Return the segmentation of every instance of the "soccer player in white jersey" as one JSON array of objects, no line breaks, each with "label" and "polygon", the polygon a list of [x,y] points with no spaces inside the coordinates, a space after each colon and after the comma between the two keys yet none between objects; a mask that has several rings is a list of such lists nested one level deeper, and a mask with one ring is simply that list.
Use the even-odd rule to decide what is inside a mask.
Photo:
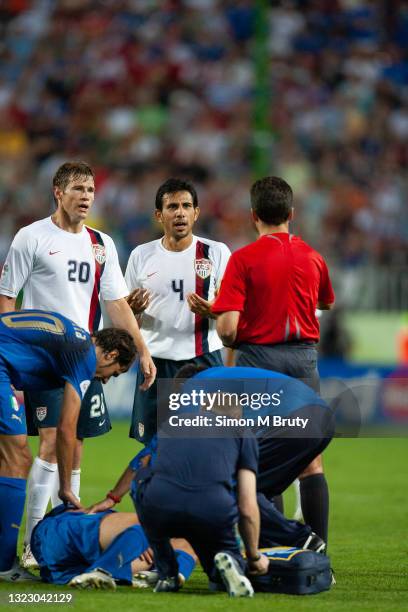
[{"label": "soccer player in white jersey", "polygon": [[[179,368],[187,363],[209,366],[222,365],[222,345],[215,328],[215,320],[210,310],[211,303],[220,284],[230,253],[225,244],[193,235],[193,226],[199,215],[198,199],[194,186],[186,181],[170,178],[158,188],[155,203],[155,215],[158,222],[163,225],[164,234],[162,238],[136,247],[131,253],[125,275],[127,284],[132,293],[128,299],[133,311],[138,315],[142,333],[157,368],[157,379],[172,379]],[[137,383],[135,394],[130,435],[145,444],[149,442],[157,428],[157,384],[152,385],[147,392],[140,392]]]},{"label": "soccer player in white jersey", "polygon": [[[53,193],[57,208],[53,215],[22,228],[15,236],[2,271],[0,282],[0,313],[15,310],[16,298],[20,290],[24,291],[22,308],[58,311],[92,333],[102,326],[100,299],[104,300],[106,309],[114,327],[125,328],[133,337],[140,356],[140,368],[144,379],[142,386],[147,389],[155,378],[155,367],[126,298],[128,290],[119,265],[116,249],[110,236],[84,225],[94,200],[95,190],[93,173],[89,166],[81,162],[66,162],[58,169],[53,179]],[[40,436],[39,454],[34,461],[28,483],[27,521],[23,562],[26,567],[33,567],[35,563],[28,546],[32,529],[45,513],[50,497],[54,506],[59,503],[56,446],[56,428],[62,403],[63,389],[54,389],[50,391],[25,394],[26,409],[29,433]],[[100,381],[93,380],[83,400],[77,432],[77,443],[72,475],[72,491],[79,497],[81,455],[83,438],[101,435],[111,428]]]}]

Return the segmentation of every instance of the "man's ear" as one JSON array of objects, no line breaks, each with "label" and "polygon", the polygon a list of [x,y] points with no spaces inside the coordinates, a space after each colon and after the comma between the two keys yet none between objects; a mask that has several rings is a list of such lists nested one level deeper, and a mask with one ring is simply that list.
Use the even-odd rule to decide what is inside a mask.
[{"label": "man's ear", "polygon": [[113,350],[109,352],[106,351],[104,354],[105,358],[109,361],[115,362],[117,359],[119,355],[119,351],[116,349]]},{"label": "man's ear", "polygon": [[53,188],[54,197],[57,202],[59,202],[62,196],[63,192],[63,190],[59,187],[57,186]]},{"label": "man's ear", "polygon": [[291,209],[288,217],[288,221],[293,221],[294,217],[294,207],[291,207]]},{"label": "man's ear", "polygon": [[162,223],[163,223],[162,212],[160,209],[155,209],[155,218],[157,222]]},{"label": "man's ear", "polygon": [[251,217],[252,219],[255,223],[259,221],[259,218],[255,211],[251,208]]},{"label": "man's ear", "polygon": [[194,216],[194,220],[195,222],[198,218],[200,214],[200,209],[197,205],[197,207],[195,207],[194,212],[195,213]]}]

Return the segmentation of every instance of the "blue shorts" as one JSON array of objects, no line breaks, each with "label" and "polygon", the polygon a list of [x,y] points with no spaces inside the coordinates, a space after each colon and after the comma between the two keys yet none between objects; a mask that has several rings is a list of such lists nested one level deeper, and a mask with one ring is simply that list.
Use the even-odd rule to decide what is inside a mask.
[{"label": "blue shorts", "polygon": [[[38,436],[38,429],[57,427],[63,402],[64,388],[55,388],[57,389],[30,391],[24,393],[28,435],[33,436]],[[77,438],[80,439],[100,436],[111,430],[111,424],[109,414],[106,405],[102,384],[99,380],[93,379],[82,401],[77,427]]]},{"label": "blue shorts", "polygon": [[58,584],[66,584],[75,576],[85,572],[98,558],[101,554],[99,543],[99,529],[101,521],[106,515],[113,512],[109,510],[103,513],[93,514],[85,514],[81,512],[66,512],[63,506],[58,506],[37,525],[33,531],[31,539],[31,549],[40,567],[41,578],[46,582]]},{"label": "blue shorts", "polygon": [[24,411],[24,407],[19,405],[11,386],[9,375],[5,364],[0,358],[0,434],[5,435],[25,435],[27,432],[25,415]]}]

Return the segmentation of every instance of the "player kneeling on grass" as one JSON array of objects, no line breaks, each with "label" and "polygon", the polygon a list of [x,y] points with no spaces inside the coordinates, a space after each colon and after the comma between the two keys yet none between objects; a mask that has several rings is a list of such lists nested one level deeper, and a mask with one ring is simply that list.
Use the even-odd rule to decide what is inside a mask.
[{"label": "player kneeling on grass", "polygon": [[128,370],[136,355],[136,349],[133,339],[125,330],[107,329],[96,332],[92,337],[84,330],[68,319],[57,313],[38,310],[24,310],[0,315],[0,581],[19,581],[36,579],[15,561],[18,532],[24,508],[26,490],[26,479],[31,463],[31,454],[27,443],[26,426],[24,411],[18,404],[11,385],[20,390],[48,389],[65,385],[62,411],[57,429],[57,453],[60,482],[59,498],[81,509],[79,501],[71,491],[71,476],[76,436],[76,428],[82,399],[94,376],[103,382]]},{"label": "player kneeling on grass", "polygon": [[[137,517],[134,513],[120,513],[109,510],[95,513],[73,512],[61,505],[54,509],[35,527],[31,539],[31,548],[39,564],[42,581],[55,584],[66,584],[83,589],[91,588],[116,589],[116,582],[131,585],[136,581],[133,577],[143,570],[149,570],[153,561],[146,537]],[[193,552],[188,546],[189,552],[179,549],[175,551],[179,564],[180,572],[187,579],[195,567]],[[174,546],[186,548],[179,540]]]}]

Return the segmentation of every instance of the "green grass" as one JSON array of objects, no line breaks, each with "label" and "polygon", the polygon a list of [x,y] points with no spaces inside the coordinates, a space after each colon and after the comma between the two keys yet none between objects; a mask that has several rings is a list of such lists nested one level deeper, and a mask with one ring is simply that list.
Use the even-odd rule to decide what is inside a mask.
[{"label": "green grass", "polygon": [[[226,594],[209,594],[206,589],[206,580],[201,570],[196,569],[183,591],[176,595],[157,594],[121,587],[114,593],[73,591],[74,604],[45,605],[46,609],[85,611],[113,609],[122,611],[141,610],[172,612],[189,611],[193,612],[230,610],[279,611],[341,611],[354,612],[358,610],[381,611],[408,610],[407,500],[406,496],[408,439],[373,439],[339,439],[334,441],[325,454],[325,466],[331,493],[330,552],[332,565],[336,572],[337,585],[328,592],[313,596],[258,595],[252,600],[228,600]],[[127,424],[116,423],[113,431],[102,439],[89,440],[85,446],[83,466],[82,500],[86,505],[102,498],[137,448],[127,437]],[[0,607],[7,603],[7,594],[14,592],[62,592],[62,588],[48,585],[22,586],[2,584],[0,588]],[[8,608],[13,610],[36,609],[41,604],[23,605],[12,604]],[[132,510],[130,499],[125,498],[119,508],[124,511]],[[290,513],[293,499],[290,491],[286,500],[286,506]]]}]

